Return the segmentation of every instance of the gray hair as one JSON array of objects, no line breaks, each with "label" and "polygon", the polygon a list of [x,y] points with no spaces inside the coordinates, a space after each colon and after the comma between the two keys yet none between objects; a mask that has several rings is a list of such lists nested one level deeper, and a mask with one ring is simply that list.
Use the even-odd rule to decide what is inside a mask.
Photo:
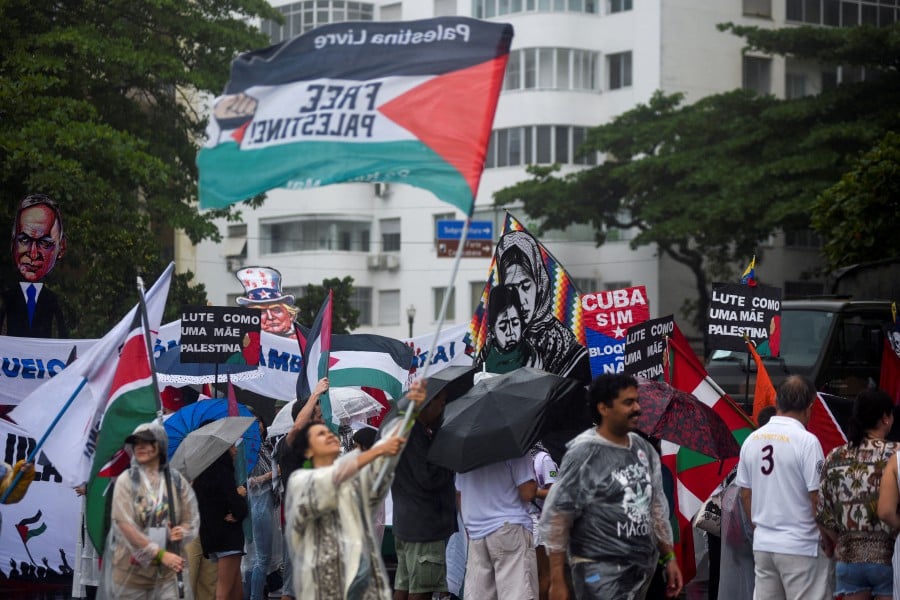
[{"label": "gray hair", "polygon": [[812,404],[816,397],[817,391],[813,383],[808,378],[797,375],[792,375],[785,379],[778,387],[776,395],[776,407],[780,413],[795,412],[801,412],[805,410]]}]

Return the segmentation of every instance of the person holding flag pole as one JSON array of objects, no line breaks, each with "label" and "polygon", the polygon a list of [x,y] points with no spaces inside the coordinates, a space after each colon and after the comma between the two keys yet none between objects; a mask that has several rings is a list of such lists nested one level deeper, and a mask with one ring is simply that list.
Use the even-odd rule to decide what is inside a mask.
[{"label": "person holding flag pole", "polygon": [[[131,467],[117,477],[113,486],[109,533],[105,544],[103,566],[98,598],[159,599],[192,598],[191,590],[185,587],[183,573],[187,562],[182,554],[183,543],[196,536],[199,528],[199,512],[192,488],[183,476],[169,467],[167,459],[168,437],[162,423],[163,413],[151,343],[149,322],[142,279],[138,276],[139,308],[135,321],[140,324],[127,339],[120,355],[120,363],[113,381],[109,408],[103,418],[98,446],[104,442],[108,453],[110,437],[132,418],[142,419],[155,406],[155,420],[139,424],[124,440],[126,450],[131,456]],[[103,458],[98,447],[98,460]]]}]

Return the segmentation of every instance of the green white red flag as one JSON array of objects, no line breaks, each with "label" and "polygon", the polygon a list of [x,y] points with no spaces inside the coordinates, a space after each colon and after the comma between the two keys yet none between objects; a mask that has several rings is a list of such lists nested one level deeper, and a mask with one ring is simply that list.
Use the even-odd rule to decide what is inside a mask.
[{"label": "green white red flag", "polygon": [[396,182],[424,188],[470,215],[473,208],[513,34],[511,25],[455,16],[404,22],[345,22],[326,25],[271,47],[240,55],[233,61],[230,80],[223,94],[214,101],[206,142],[198,155],[200,206],[204,208],[224,207],[277,187],[304,189],[344,182]]}]

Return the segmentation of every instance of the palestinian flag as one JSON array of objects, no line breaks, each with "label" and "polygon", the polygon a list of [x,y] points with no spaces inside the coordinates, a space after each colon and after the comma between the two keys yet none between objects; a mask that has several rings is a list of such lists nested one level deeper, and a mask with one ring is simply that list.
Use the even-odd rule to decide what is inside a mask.
[{"label": "palestinian flag", "polygon": [[444,17],[426,20],[395,22],[345,22],[326,25],[277,45],[240,55],[232,64],[231,78],[222,96],[214,101],[206,142],[198,156],[200,208],[224,207],[277,187],[303,189],[344,182],[399,182],[422,188],[471,215],[483,167],[496,106],[503,79],[513,32],[511,25],[460,17]]},{"label": "palestinian flag", "polygon": [[[586,336],[582,316],[582,308],[579,291],[560,262],[538,241],[537,244],[545,267],[549,276],[552,299],[553,297],[552,312],[553,316],[572,331],[580,344],[586,347]],[[488,277],[478,306],[470,322],[469,330],[465,338],[466,345],[473,348],[474,356],[478,356],[486,342],[489,322],[487,306],[491,290],[499,280],[497,261],[497,254],[496,250],[489,266]],[[509,231],[522,231],[528,233],[523,223],[507,212],[500,238]]]},{"label": "palestinian flag", "polygon": [[[371,388],[383,391],[393,400],[400,397],[407,385],[414,352],[409,346],[396,339],[373,334],[332,334],[328,365],[328,375],[331,387],[364,387],[371,395]],[[301,377],[298,380],[298,399],[308,396],[318,380]],[[312,336],[312,330],[297,326],[298,334],[305,361],[314,359],[307,359],[306,343]]]},{"label": "palestinian flag", "polygon": [[27,544],[28,540],[45,532],[47,528],[46,523],[42,523],[38,526],[33,528],[31,526],[42,521],[42,511],[38,510],[34,516],[29,518],[24,518],[17,522],[15,527],[20,536],[22,542]]},{"label": "palestinian flag", "polygon": [[[305,346],[302,346],[303,354],[303,369],[298,380],[298,401],[311,393],[320,379],[329,375],[329,359],[331,344],[333,293],[329,289],[328,294],[321,307],[309,332]],[[336,430],[331,418],[332,413],[329,396],[327,392],[319,398],[319,402],[325,423],[332,429]],[[339,387],[335,384],[329,379],[330,386]],[[305,392],[301,394],[301,386]]]},{"label": "palestinian flag", "polygon": [[[686,583],[696,574],[695,553],[691,520],[703,503],[716,489],[738,462],[736,457],[722,461],[664,441],[662,462],[673,474],[675,481],[675,511],[673,529],[675,537],[675,549]],[[705,369],[676,325],[672,336],[669,340],[669,371],[673,387],[690,393],[709,406],[725,421],[740,445],[755,427],[749,417],[727,395],[722,393],[711,382]]]},{"label": "palestinian flag", "polygon": [[154,384],[140,312],[136,310],[130,331],[120,352],[105,412],[102,417],[86,497],[86,523],[89,536],[96,549],[102,554],[109,522],[107,493],[111,491],[110,481],[129,467],[130,458],[123,448],[125,438],[140,424],[152,421],[156,416],[159,400]]}]

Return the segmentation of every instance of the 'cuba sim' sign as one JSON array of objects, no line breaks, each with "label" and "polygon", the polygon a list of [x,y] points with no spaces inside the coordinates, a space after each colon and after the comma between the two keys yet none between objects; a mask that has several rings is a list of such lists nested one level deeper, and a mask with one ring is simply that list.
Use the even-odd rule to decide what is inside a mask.
[{"label": "'cuba sim' sign", "polygon": [[581,294],[582,315],[592,375],[596,376],[605,373],[621,373],[625,371],[625,344],[628,329],[649,319],[649,306],[645,285],[585,294]]}]

